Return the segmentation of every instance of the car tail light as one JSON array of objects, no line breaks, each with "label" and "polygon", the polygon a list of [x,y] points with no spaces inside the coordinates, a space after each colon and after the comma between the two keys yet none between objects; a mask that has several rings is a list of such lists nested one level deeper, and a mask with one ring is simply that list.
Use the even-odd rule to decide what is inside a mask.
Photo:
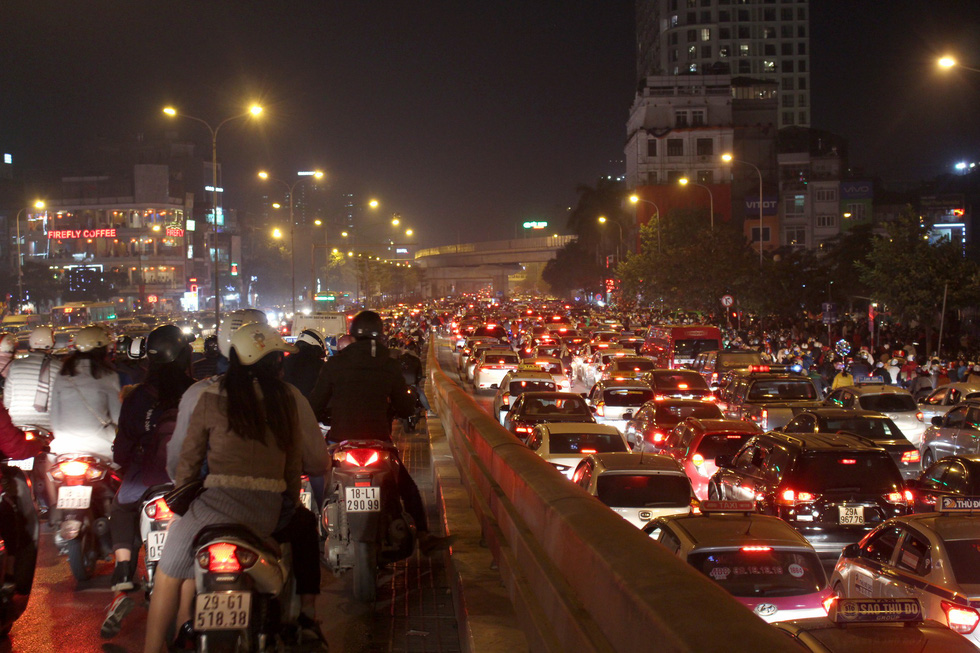
[{"label": "car tail light", "polygon": [[691,514],[701,514],[700,504],[700,500],[693,496],[690,500]]},{"label": "car tail light", "polygon": [[662,401],[666,399],[666,396],[661,394],[659,394],[654,396],[654,400],[657,401]]},{"label": "car tail light", "polygon": [[146,515],[155,521],[171,521],[174,515],[164,499],[161,497],[146,505],[145,510]]},{"label": "car tail light", "polygon": [[689,385],[685,383],[679,383],[676,387],[680,390],[685,390],[689,388]]},{"label": "car tail light", "polygon": [[604,417],[604,406],[605,406],[603,402],[599,402],[596,406],[596,415],[601,416],[599,417]]},{"label": "car tail light", "polygon": [[505,405],[509,405],[510,403],[510,396],[509,394],[506,394],[502,395],[502,404]]},{"label": "car tail light", "polygon": [[530,433],[531,429],[529,427],[521,426],[517,426],[516,428],[515,426],[515,431],[521,433]]},{"label": "car tail light", "polygon": [[596,449],[588,448],[584,448],[579,451],[584,455],[587,455],[596,454],[597,450]]},{"label": "car tail light", "polygon": [[915,416],[920,422],[924,422],[924,414],[922,411],[918,411]]},{"label": "car tail light", "polygon": [[914,501],[914,496],[910,490],[905,490],[901,492],[892,492],[885,495],[886,501],[893,504],[904,504],[911,505]]},{"label": "car tail light", "polygon": [[716,373],[712,373],[711,378],[710,384],[715,384],[718,380],[718,374]]},{"label": "car tail light", "polygon": [[653,431],[651,435],[652,442],[655,444],[659,444],[663,442],[665,438],[665,433],[658,431]]},{"label": "car tail light", "polygon": [[697,453],[692,456],[691,460],[693,464],[697,467],[699,467],[704,464],[704,459],[702,455]]},{"label": "car tail light", "polygon": [[345,463],[359,467],[367,467],[378,463],[381,459],[381,452],[375,449],[363,448],[358,449],[352,449],[346,452],[344,459]]},{"label": "car tail light", "polygon": [[836,595],[832,594],[826,598],[822,601],[822,605],[827,614],[834,603],[838,598]]},{"label": "car tail light", "polygon": [[973,632],[980,621],[980,614],[974,609],[969,607],[957,605],[946,601],[942,601],[941,605],[946,617],[949,628],[955,632],[962,634],[969,634]]},{"label": "car tail light", "polygon": [[772,547],[768,546],[745,546],[741,547],[741,552],[772,552]]},{"label": "car tail light", "polygon": [[857,461],[855,460],[857,459],[841,459],[840,458],[839,463],[843,465],[855,465]]},{"label": "car tail light", "polygon": [[903,453],[901,457],[901,462],[905,464],[919,463],[921,458],[920,452],[917,450],[911,450]]},{"label": "car tail light", "polygon": [[805,502],[803,503],[813,502],[816,498],[814,494],[809,492],[799,492],[796,496],[796,501],[799,502]]},{"label": "car tail light", "polygon": [[914,496],[911,490],[906,489],[905,491],[904,489],[904,495],[907,503],[910,505],[914,502]]}]

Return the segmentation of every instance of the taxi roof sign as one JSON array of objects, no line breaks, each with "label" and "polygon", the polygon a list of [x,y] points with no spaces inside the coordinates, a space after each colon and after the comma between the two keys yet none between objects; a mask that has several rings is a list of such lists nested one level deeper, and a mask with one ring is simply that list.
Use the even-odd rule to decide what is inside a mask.
[{"label": "taxi roof sign", "polygon": [[945,513],[967,513],[980,511],[980,497],[958,496],[942,496],[938,506],[938,512]]},{"label": "taxi roof sign", "polygon": [[752,501],[734,501],[712,500],[709,500],[700,502],[700,509],[702,513],[717,512],[755,512],[755,503]]},{"label": "taxi roof sign", "polygon": [[838,624],[855,623],[908,622],[919,622],[924,621],[920,602],[914,598],[890,599],[886,598],[868,599],[844,599],[838,598],[833,601],[828,612],[828,616],[831,621]]}]

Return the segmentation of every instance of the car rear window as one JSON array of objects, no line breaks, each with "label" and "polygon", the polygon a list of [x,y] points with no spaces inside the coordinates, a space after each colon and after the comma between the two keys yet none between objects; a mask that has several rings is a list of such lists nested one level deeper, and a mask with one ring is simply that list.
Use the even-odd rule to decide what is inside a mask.
[{"label": "car rear window", "polygon": [[713,461],[716,457],[724,455],[733,456],[738,452],[742,444],[752,435],[747,433],[719,433],[705,435],[701,440],[697,447],[696,453],[700,454],[706,461]]},{"label": "car rear window", "polygon": [[566,397],[554,398],[533,398],[529,400],[525,406],[525,413],[530,416],[539,415],[579,415],[592,416],[590,411],[582,398],[574,395],[570,395]]},{"label": "car rear window", "polygon": [[813,400],[817,399],[815,387],[808,379],[777,379],[775,380],[757,380],[752,386],[748,394],[748,400],[766,400],[770,399],[781,400]]},{"label": "car rear window", "polygon": [[980,539],[965,539],[963,540],[946,540],[944,544],[950,561],[955,578],[960,585],[973,584],[980,584]]},{"label": "car rear window", "polygon": [[655,369],[655,364],[650,360],[613,360],[614,369],[620,371],[645,371]]},{"label": "car rear window", "polygon": [[511,395],[514,396],[531,391],[554,391],[556,387],[553,381],[523,381],[512,381],[509,385],[508,390]]},{"label": "car rear window", "polygon": [[717,357],[716,369],[719,371],[726,371],[731,369],[746,368],[753,365],[762,365],[764,361],[761,353],[752,351],[742,352],[719,353]]},{"label": "car rear window", "polygon": [[680,339],[674,341],[674,353],[675,357],[688,358],[694,358],[702,351],[707,351],[719,348],[719,341],[716,339]]},{"label": "car rear window", "polygon": [[514,365],[519,364],[520,360],[516,354],[493,354],[491,355],[485,355],[484,360],[485,364],[492,365]]},{"label": "car rear window", "polygon": [[912,396],[901,394],[882,394],[880,395],[872,395],[860,396],[859,401],[860,407],[865,410],[870,410],[880,412],[902,412],[909,411],[913,412],[917,410],[917,406]]},{"label": "car rear window", "polygon": [[722,419],[723,417],[718,406],[712,403],[705,402],[705,403],[679,405],[669,404],[661,404],[657,406],[656,421],[658,425],[664,425],[675,424],[688,417],[693,417],[701,419]]},{"label": "car rear window", "polygon": [[680,390],[693,389],[697,389],[708,390],[708,386],[701,375],[695,372],[673,372],[671,373],[656,373],[651,376],[651,380],[654,387],[658,389]]},{"label": "car rear window", "polygon": [[879,494],[901,491],[903,487],[902,477],[891,457],[886,452],[844,452],[823,451],[806,453],[800,457],[796,467],[786,482],[798,491],[807,491],[815,493],[834,492],[845,492]]},{"label": "car rear window", "polygon": [[534,364],[538,367],[544,372],[551,374],[562,374],[563,370],[562,365],[558,362],[536,361]]},{"label": "car rear window", "polygon": [[905,439],[905,435],[901,431],[890,419],[884,418],[857,417],[840,419],[827,419],[827,431],[832,432],[846,431],[878,441]]},{"label": "car rear window", "polygon": [[600,475],[597,481],[597,497],[606,505],[619,508],[662,507],[677,507],[689,505],[691,497],[690,483],[686,476],[674,474],[607,474]]},{"label": "car rear window", "polygon": [[572,454],[618,452],[625,452],[627,449],[622,437],[617,434],[575,433],[549,433],[549,452],[553,454]]},{"label": "car rear window", "polygon": [[732,595],[742,597],[783,597],[814,593],[824,589],[827,583],[825,574],[816,553],[774,550],[741,550],[697,552],[688,555],[688,563],[723,587]]},{"label": "car rear window", "polygon": [[632,407],[639,406],[653,398],[653,391],[645,388],[614,388],[604,390],[602,398],[607,406],[624,407]]}]

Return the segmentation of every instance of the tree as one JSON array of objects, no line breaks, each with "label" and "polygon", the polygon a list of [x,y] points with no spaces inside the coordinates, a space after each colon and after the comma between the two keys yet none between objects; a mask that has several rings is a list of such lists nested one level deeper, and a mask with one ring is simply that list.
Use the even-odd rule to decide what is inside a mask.
[{"label": "tree", "polygon": [[580,238],[569,243],[557,252],[555,258],[547,262],[541,276],[544,281],[549,284],[553,293],[557,295],[567,295],[577,290],[583,289],[591,293],[595,293],[604,291],[602,282],[604,270],[596,261],[596,252],[594,248],[585,244]]},{"label": "tree", "polygon": [[40,313],[42,305],[52,305],[61,298],[65,288],[64,277],[49,269],[48,265],[28,260],[22,266],[24,292],[26,301],[34,303]]}]

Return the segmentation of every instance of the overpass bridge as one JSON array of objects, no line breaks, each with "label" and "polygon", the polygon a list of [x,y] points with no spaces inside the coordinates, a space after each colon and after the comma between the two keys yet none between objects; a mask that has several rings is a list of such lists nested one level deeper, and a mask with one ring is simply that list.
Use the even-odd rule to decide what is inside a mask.
[{"label": "overpass bridge", "polygon": [[466,292],[475,292],[489,286],[496,292],[506,293],[516,285],[538,279],[546,263],[555,257],[557,251],[576,238],[576,236],[550,236],[452,245],[420,250],[415,253],[415,263],[426,271],[422,289],[427,296],[441,296]]}]

